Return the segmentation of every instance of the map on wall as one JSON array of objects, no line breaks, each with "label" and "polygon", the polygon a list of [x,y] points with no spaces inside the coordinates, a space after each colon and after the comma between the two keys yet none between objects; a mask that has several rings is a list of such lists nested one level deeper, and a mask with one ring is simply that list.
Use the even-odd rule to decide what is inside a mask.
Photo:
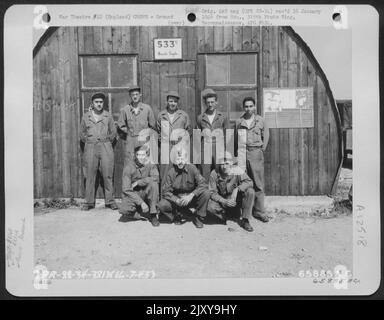
[{"label": "map on wall", "polygon": [[314,126],[313,105],[313,87],[304,87],[300,88],[263,88],[263,103],[264,117],[270,128],[299,128],[312,127]]}]

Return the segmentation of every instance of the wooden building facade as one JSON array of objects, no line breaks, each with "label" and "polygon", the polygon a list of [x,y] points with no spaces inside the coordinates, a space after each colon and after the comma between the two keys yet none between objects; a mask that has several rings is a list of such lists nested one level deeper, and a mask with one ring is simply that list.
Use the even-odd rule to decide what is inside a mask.
[{"label": "wooden building facade", "polygon": [[[211,87],[218,92],[220,108],[227,113],[232,122],[241,114],[241,101],[246,96],[252,96],[256,99],[259,113],[263,114],[263,89],[268,88],[311,88],[313,95],[313,125],[306,127],[271,127],[270,132],[270,142],[265,154],[265,178],[267,195],[306,195],[331,194],[336,186],[343,156],[341,124],[338,111],[326,77],[311,51],[300,37],[291,27],[240,27],[70,27],[50,28],[35,46],[33,59],[34,85],[33,137],[34,145],[34,193],[36,198],[47,197],[83,197],[82,153],[79,141],[80,119],[89,106],[91,94],[96,91],[108,92],[108,107],[116,121],[121,108],[129,102],[127,88],[138,83],[142,88],[143,101],[151,105],[156,115],[166,104],[166,93],[170,90],[177,90],[181,97],[181,108],[188,113],[194,126],[197,117],[203,110],[201,92],[205,87]],[[156,38],[182,38],[182,58],[177,60],[155,60],[153,43]],[[122,141],[115,146],[115,197],[121,197],[122,151]]]}]

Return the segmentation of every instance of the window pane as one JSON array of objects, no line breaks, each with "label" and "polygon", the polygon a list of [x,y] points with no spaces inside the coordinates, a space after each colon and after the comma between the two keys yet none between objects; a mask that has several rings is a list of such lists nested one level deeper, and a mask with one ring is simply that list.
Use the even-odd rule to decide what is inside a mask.
[{"label": "window pane", "polygon": [[116,93],[111,93],[111,97],[112,113],[114,119],[117,120],[119,116],[121,108],[122,108],[130,103],[130,98],[128,92],[120,92]]},{"label": "window pane", "polygon": [[213,85],[211,86],[220,85],[225,85],[229,83],[227,78],[228,72],[228,55],[206,55],[206,77],[207,85]]},{"label": "window pane", "polygon": [[136,57],[111,57],[111,87],[130,87],[136,84],[137,75],[136,68]]},{"label": "window pane", "polygon": [[255,67],[256,63],[256,55],[252,54],[231,54],[230,57],[230,84],[256,84],[256,71]]},{"label": "window pane", "polygon": [[217,110],[218,110],[226,114],[227,116],[228,112],[228,93],[225,91],[216,91],[216,92],[218,96],[218,103]]},{"label": "window pane", "polygon": [[83,65],[83,86],[88,88],[97,87],[108,87],[108,61],[106,57],[82,57]]},{"label": "window pane", "polygon": [[[98,91],[92,91],[88,92],[83,92],[82,95],[83,110],[83,114],[84,114],[89,111],[92,104],[91,98],[93,94],[97,92]],[[108,96],[107,92],[104,92],[105,96],[106,94],[106,99],[104,102],[104,110],[109,110]]]},{"label": "window pane", "polygon": [[[256,94],[255,90],[238,90],[236,91],[230,91],[229,93],[230,109],[230,120],[234,120],[239,119],[242,114],[244,113],[243,110],[242,103],[244,98],[247,97],[251,97],[255,98]],[[257,103],[257,99],[255,99],[256,101],[256,105]]]}]

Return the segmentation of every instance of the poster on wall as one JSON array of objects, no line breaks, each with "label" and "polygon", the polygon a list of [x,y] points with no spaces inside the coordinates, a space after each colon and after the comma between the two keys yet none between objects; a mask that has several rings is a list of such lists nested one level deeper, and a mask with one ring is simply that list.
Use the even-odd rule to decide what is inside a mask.
[{"label": "poster on wall", "polygon": [[303,87],[301,88],[263,88],[263,104],[264,116],[268,124],[272,128],[298,128],[313,127],[314,123],[313,110],[313,87]]}]

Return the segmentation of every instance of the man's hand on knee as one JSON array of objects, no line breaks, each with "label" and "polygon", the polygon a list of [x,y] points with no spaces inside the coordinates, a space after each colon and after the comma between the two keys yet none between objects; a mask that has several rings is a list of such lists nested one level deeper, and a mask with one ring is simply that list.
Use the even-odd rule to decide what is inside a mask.
[{"label": "man's hand on knee", "polygon": [[149,212],[149,208],[147,204],[144,202],[142,202],[141,207],[141,208],[143,212],[144,213],[148,213]]}]

